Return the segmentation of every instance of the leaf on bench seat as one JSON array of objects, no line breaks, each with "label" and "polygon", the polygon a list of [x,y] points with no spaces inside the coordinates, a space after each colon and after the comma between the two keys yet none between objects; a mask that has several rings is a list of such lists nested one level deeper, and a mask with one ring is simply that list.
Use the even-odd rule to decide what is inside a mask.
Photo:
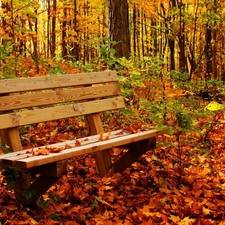
[{"label": "leaf on bench seat", "polygon": [[77,139],[75,141],[75,146],[81,146],[81,142]]},{"label": "leaf on bench seat", "polygon": [[64,149],[69,149],[73,147],[67,144],[66,143]]},{"label": "leaf on bench seat", "polygon": [[102,131],[100,134],[98,141],[110,140],[109,139],[109,138],[111,134],[109,131],[108,133],[105,137],[103,136],[104,132]]},{"label": "leaf on bench seat", "polygon": [[37,151],[33,152],[33,156],[44,155],[49,155],[51,153],[58,153],[62,151],[62,150],[66,148],[53,147],[49,148],[47,147],[45,148],[39,148]]},{"label": "leaf on bench seat", "polygon": [[50,153],[48,149],[46,148],[40,148],[32,154],[35,156],[42,155],[48,155]]},{"label": "leaf on bench seat", "polygon": [[[54,148],[49,148],[51,154],[52,153],[58,153],[65,149],[66,148],[61,148],[58,147]],[[48,149],[48,148],[47,147],[47,149]]]},{"label": "leaf on bench seat", "polygon": [[123,135],[123,132],[125,131],[121,130],[114,135]]}]

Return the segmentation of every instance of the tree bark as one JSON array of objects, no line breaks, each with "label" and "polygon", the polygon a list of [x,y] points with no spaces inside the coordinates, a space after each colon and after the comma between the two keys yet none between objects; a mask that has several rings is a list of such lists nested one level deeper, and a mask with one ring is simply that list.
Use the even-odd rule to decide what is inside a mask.
[{"label": "tree bark", "polygon": [[211,27],[207,22],[206,29],[206,37],[205,35],[206,43],[205,47],[206,63],[206,67],[205,80],[209,80],[211,79],[212,71],[213,71],[212,64],[212,42],[211,44],[212,38],[212,31]]},{"label": "tree bark", "polygon": [[63,13],[64,17],[62,24],[62,57],[65,58],[66,58],[68,53],[67,52],[67,44],[66,39],[67,27],[67,23],[66,19],[67,15],[67,8],[66,5],[63,9]]},{"label": "tree bark", "polygon": [[53,0],[53,10],[52,23],[52,27],[51,42],[51,57],[55,57],[56,55],[55,50],[56,52],[56,8],[57,4],[56,0]]},{"label": "tree bark", "polygon": [[130,44],[129,23],[129,19],[128,4],[127,0],[109,0],[109,37],[110,41],[115,41],[118,43],[113,47],[116,51],[116,56],[118,57],[122,57],[129,58],[130,56]]},{"label": "tree bark", "polygon": [[184,18],[183,12],[184,8],[184,5],[182,1],[183,0],[180,0],[179,4],[179,8],[180,24],[180,29],[178,37],[179,53],[179,70],[182,72],[187,72],[186,64],[185,47],[185,38],[184,31],[185,33]]}]

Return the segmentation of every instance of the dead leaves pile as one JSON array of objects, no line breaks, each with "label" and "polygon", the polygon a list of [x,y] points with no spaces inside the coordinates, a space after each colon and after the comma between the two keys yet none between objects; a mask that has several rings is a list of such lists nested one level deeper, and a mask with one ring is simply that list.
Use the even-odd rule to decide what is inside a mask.
[{"label": "dead leaves pile", "polygon": [[[184,174],[181,176],[179,172],[176,151],[176,145],[174,145],[174,138],[169,136],[161,137],[162,147],[157,147],[154,152],[149,151],[144,155],[135,163],[121,174],[115,174],[111,177],[100,178],[97,173],[94,158],[90,155],[83,156],[69,161],[68,174],[65,176],[45,194],[39,202],[38,210],[27,210],[16,204],[12,190],[7,188],[4,178],[0,174],[0,224],[51,224],[63,224],[67,225],[74,224],[85,224],[90,225],[103,224],[107,225],[122,224],[130,225],[134,224],[165,225],[209,225],[214,224],[221,225],[225,225],[225,152],[224,150],[225,126],[220,125],[211,130],[209,134],[211,145],[207,152],[200,152],[195,147],[197,142],[191,143],[190,141],[184,142],[182,146],[183,150]],[[123,153],[121,149],[115,148],[111,153],[114,158]],[[167,141],[168,147],[164,145]]]}]

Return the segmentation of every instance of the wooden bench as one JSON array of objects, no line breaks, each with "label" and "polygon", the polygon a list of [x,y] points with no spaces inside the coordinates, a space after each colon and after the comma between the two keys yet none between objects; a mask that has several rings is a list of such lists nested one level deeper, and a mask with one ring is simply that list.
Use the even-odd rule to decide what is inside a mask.
[{"label": "wooden bench", "polygon": [[[121,172],[129,166],[143,154],[148,150],[155,148],[156,138],[157,135],[165,133],[167,130],[162,130],[152,129],[136,133],[131,133],[125,130],[113,131],[109,134],[105,133],[99,141],[100,134],[103,130],[101,115],[104,111],[111,111],[123,108],[125,105],[118,82],[118,77],[116,72],[112,71],[101,72],[81,73],[70,75],[47,76],[28,78],[4,79],[0,80],[0,131],[2,144],[7,144],[12,152],[6,154],[0,155],[0,165],[15,168],[18,173],[13,184],[15,195],[19,203],[29,207],[65,174],[67,170],[67,159],[84,154],[93,153],[100,176],[104,176],[111,171],[111,173]],[[68,141],[41,147],[31,149],[23,150],[19,132],[19,127],[26,125],[30,125],[65,118],[76,117],[83,116],[85,120],[89,136],[81,139]],[[113,147],[118,147],[125,146],[129,149],[120,159],[113,163],[109,151]],[[35,193],[28,199],[24,194],[27,190]],[[30,174],[38,175],[35,181],[31,182]]]}]

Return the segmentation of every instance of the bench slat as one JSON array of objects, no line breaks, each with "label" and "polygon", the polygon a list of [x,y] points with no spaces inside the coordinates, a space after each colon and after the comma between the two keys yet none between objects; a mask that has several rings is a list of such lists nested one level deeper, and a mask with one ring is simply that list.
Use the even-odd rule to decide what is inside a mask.
[{"label": "bench slat", "polygon": [[118,109],[125,107],[125,105],[123,97],[117,97],[115,98],[106,99],[100,100],[90,101],[86,102],[62,106],[57,106],[48,108],[32,110],[22,111],[21,112],[4,114],[0,115],[0,129],[10,128],[19,126],[24,125],[31,124],[48,121],[84,115],[101,112],[109,110],[113,110]]},{"label": "bench slat", "polygon": [[[29,155],[32,153],[26,153],[29,152],[34,152],[41,148],[65,148],[65,146],[71,146],[71,147],[75,146],[75,140],[68,140],[66,141],[57,143],[44,146],[36,147],[24,150],[21,150],[17,152],[12,152],[5,154],[0,155],[0,166],[2,163],[2,159],[3,159],[20,156],[23,158],[26,158],[28,154]],[[76,139],[82,144],[80,145],[85,145],[97,142],[99,140],[100,134],[96,134],[98,135],[92,135],[87,137]],[[122,136],[127,135],[131,134],[130,133],[125,131],[119,130],[114,131],[110,132],[110,136],[109,133],[105,133],[103,134],[103,138],[105,138],[109,135],[110,140],[111,139]]]},{"label": "bench slat", "polygon": [[0,94],[18,92],[23,91],[27,91],[38,90],[55,88],[60,87],[65,87],[83,85],[93,84],[105,82],[111,82],[118,81],[117,73],[114,71],[105,71],[103,72],[80,73],[76,74],[69,74],[53,76],[46,76],[27,78],[14,79],[10,79],[0,80]]},{"label": "bench slat", "polygon": [[119,84],[114,84],[112,83],[107,85],[101,86],[86,87],[78,88],[72,88],[64,90],[65,89],[55,90],[50,90],[46,92],[42,92],[26,94],[22,95],[13,95],[0,97],[0,111],[5,111],[9,110],[20,109],[39,106],[49,105],[53,104],[73,101],[89,99],[104,97],[116,95],[120,95],[121,93]]},{"label": "bench slat", "polygon": [[160,131],[156,129],[151,129],[153,130],[149,130],[138,133],[122,136],[120,137],[107,140],[89,144],[81,146],[70,148],[62,151],[58,153],[51,153],[47,155],[34,156],[23,159],[20,159],[16,161],[10,160],[9,158],[5,159],[2,159],[2,164],[10,165],[11,164],[18,167],[19,168],[23,169],[27,169],[46,164],[66,159],[85,154],[92,153],[103,150],[113,148],[111,147],[116,147],[143,140],[165,133],[165,130]]}]

